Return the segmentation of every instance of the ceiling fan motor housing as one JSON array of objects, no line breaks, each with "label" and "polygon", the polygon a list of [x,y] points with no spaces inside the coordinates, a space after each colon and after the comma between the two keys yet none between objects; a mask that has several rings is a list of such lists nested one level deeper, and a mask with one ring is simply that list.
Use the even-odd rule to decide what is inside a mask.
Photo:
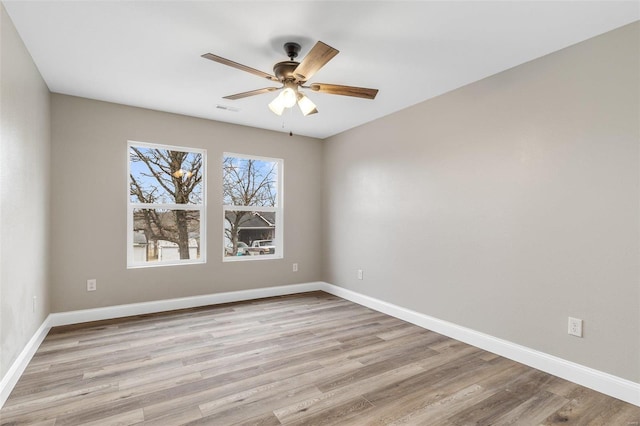
[{"label": "ceiling fan motor housing", "polygon": [[289,80],[295,80],[296,78],[294,74],[294,70],[298,67],[299,63],[295,61],[284,61],[275,64],[273,68],[274,73],[277,78],[282,82]]}]

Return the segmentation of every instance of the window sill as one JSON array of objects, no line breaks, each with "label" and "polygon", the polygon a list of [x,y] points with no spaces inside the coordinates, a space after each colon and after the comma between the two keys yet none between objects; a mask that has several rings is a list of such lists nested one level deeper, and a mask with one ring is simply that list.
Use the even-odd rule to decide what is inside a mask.
[{"label": "window sill", "polygon": [[277,254],[271,255],[260,255],[238,256],[223,256],[223,262],[247,262],[254,261],[267,260],[282,259],[284,256]]}]

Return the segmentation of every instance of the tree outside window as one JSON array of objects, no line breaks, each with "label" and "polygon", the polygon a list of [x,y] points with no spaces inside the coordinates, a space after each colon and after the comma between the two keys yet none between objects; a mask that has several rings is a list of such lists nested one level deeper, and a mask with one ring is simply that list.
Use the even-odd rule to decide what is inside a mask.
[{"label": "tree outside window", "polygon": [[237,154],[224,154],[222,167],[223,173],[224,249],[223,260],[240,260],[255,259],[258,255],[261,259],[282,257],[282,200],[281,181],[283,161],[278,159],[248,156]]},{"label": "tree outside window", "polygon": [[129,142],[129,212],[128,267],[147,266],[159,264],[200,263],[204,261],[204,223],[205,150],[131,142]]}]

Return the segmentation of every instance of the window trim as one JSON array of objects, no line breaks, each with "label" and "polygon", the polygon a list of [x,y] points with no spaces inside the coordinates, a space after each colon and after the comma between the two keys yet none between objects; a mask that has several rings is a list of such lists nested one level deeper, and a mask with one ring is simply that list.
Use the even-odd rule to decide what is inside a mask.
[{"label": "window trim", "polygon": [[[280,158],[251,155],[229,152],[223,152],[219,164],[221,168],[221,186],[224,181],[224,159],[228,157],[277,163],[276,191],[277,189],[276,207],[262,206],[252,206],[230,205],[224,204],[224,189],[222,188],[221,194],[222,216],[222,238],[221,245],[222,249],[221,254],[223,262],[241,262],[261,260],[284,259],[284,228],[283,230],[284,202],[283,192],[284,184],[284,160]],[[242,211],[275,212],[275,233],[274,240],[278,241],[274,254],[243,256],[226,256],[226,236],[225,232],[226,226],[226,211]]]},{"label": "window trim", "polygon": [[[207,251],[206,236],[206,215],[207,199],[206,194],[207,182],[207,150],[202,148],[197,148],[182,146],[128,140],[126,152],[127,170],[127,185],[126,189],[127,203],[127,248],[126,252],[127,262],[127,269],[150,268],[168,266],[177,266],[199,264],[205,264]],[[131,170],[130,151],[132,146],[138,147],[158,149],[164,149],[174,151],[197,153],[202,154],[202,204],[143,203],[132,203],[130,192],[130,178]],[[133,249],[133,211],[136,209],[156,209],[179,210],[192,210],[199,211],[200,229],[200,257],[197,259],[158,261],[142,263],[136,263],[134,260]]]}]

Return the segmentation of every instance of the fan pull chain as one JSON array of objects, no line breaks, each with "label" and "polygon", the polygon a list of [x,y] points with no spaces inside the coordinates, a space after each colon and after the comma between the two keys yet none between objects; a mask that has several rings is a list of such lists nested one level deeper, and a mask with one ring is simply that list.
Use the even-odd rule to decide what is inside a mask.
[{"label": "fan pull chain", "polygon": [[[282,124],[282,128],[284,131],[285,127],[285,121],[283,118]],[[288,113],[291,115],[293,115],[293,108],[288,108],[290,112]],[[289,135],[290,137],[293,136],[292,130],[290,128]],[[284,114],[283,117],[284,119]]]},{"label": "fan pull chain", "polygon": [[[283,120],[282,125],[282,129],[285,129],[285,123]],[[293,136],[293,134],[291,130],[289,132],[289,136]]]}]

